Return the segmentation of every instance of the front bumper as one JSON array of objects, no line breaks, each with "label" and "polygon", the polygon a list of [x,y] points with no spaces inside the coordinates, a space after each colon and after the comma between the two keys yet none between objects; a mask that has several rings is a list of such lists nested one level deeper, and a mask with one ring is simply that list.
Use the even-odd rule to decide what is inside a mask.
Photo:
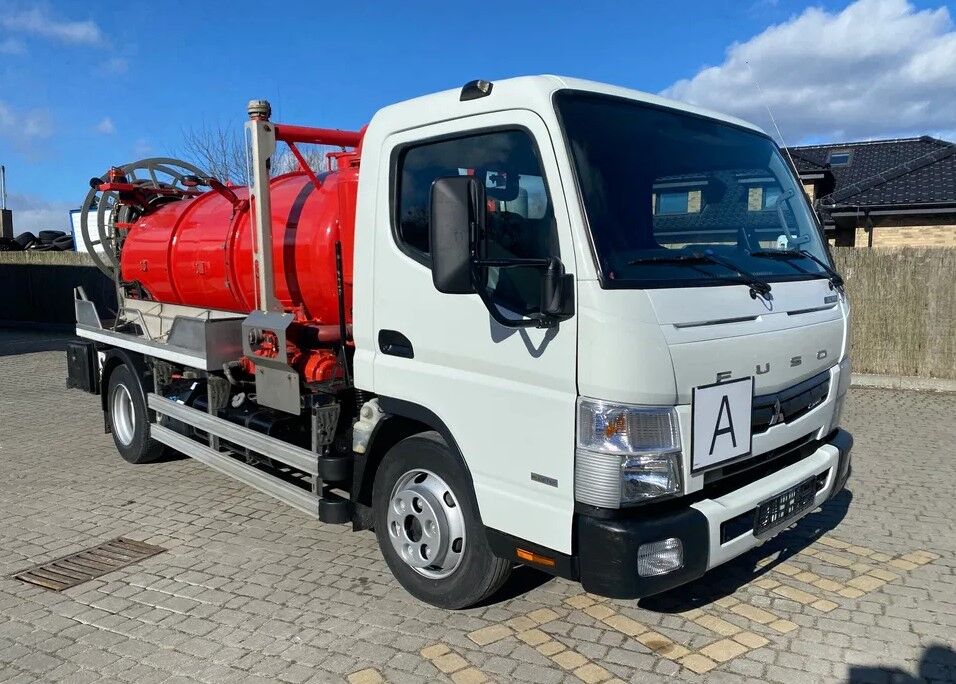
[{"label": "front bumper", "polygon": [[[836,430],[810,456],[717,498],[700,500],[688,506],[645,516],[608,518],[580,515],[577,526],[579,575],[584,589],[595,594],[616,598],[632,599],[656,594],[691,581],[703,575],[706,571],[730,560],[762,543],[753,533],[752,523],[754,510],[762,502],[812,477],[821,478],[813,505],[787,523],[788,525],[815,509],[842,490],[850,474],[852,438],[848,432]],[[639,577],[637,570],[637,555],[639,546],[672,537],[682,540],[684,565],[677,570],[657,577]]]}]

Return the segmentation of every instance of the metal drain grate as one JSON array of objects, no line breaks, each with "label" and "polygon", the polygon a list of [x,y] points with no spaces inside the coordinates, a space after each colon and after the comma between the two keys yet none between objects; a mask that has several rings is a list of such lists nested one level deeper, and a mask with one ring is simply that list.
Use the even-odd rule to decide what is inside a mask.
[{"label": "metal drain grate", "polygon": [[91,548],[51,561],[14,575],[15,579],[56,591],[67,589],[140,561],[164,551],[162,547],[155,546],[122,537],[118,537]]}]

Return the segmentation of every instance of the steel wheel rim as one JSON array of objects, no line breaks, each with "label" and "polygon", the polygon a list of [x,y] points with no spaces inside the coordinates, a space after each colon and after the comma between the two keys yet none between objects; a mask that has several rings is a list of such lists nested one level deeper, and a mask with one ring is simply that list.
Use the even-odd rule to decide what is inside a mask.
[{"label": "steel wheel rim", "polygon": [[430,579],[440,579],[450,575],[460,566],[465,546],[465,521],[458,497],[447,483],[433,472],[423,469],[415,469],[405,473],[397,480],[389,498],[387,521],[387,533],[390,541],[399,558],[419,574]]},{"label": "steel wheel rim", "polygon": [[125,385],[119,384],[113,389],[112,404],[112,429],[117,438],[125,447],[132,443],[135,430],[135,414],[131,394]]}]

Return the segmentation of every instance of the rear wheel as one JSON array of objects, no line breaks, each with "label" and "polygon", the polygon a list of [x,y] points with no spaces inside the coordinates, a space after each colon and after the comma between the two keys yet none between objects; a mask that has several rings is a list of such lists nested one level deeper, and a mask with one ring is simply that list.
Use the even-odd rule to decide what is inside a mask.
[{"label": "rear wheel", "polygon": [[107,409],[114,442],[119,453],[127,462],[135,464],[149,463],[156,460],[163,455],[164,445],[150,438],[149,433],[150,418],[140,380],[127,365],[123,364],[115,368],[110,375],[107,391]]},{"label": "rear wheel", "polygon": [[382,552],[392,572],[406,590],[417,598],[441,608],[458,609],[474,605],[497,591],[510,574],[511,563],[493,555],[486,540],[473,491],[464,466],[437,433],[429,432],[407,438],[390,449],[376,474],[373,491],[373,512],[376,535]]}]

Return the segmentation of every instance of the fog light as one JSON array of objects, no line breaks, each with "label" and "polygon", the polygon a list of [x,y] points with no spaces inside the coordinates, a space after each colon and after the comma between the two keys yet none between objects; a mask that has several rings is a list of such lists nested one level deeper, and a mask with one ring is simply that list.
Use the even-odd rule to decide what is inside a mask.
[{"label": "fog light", "polygon": [[669,538],[662,541],[641,545],[638,550],[638,574],[642,577],[649,577],[662,575],[680,569],[683,564],[682,542],[676,538]]}]

